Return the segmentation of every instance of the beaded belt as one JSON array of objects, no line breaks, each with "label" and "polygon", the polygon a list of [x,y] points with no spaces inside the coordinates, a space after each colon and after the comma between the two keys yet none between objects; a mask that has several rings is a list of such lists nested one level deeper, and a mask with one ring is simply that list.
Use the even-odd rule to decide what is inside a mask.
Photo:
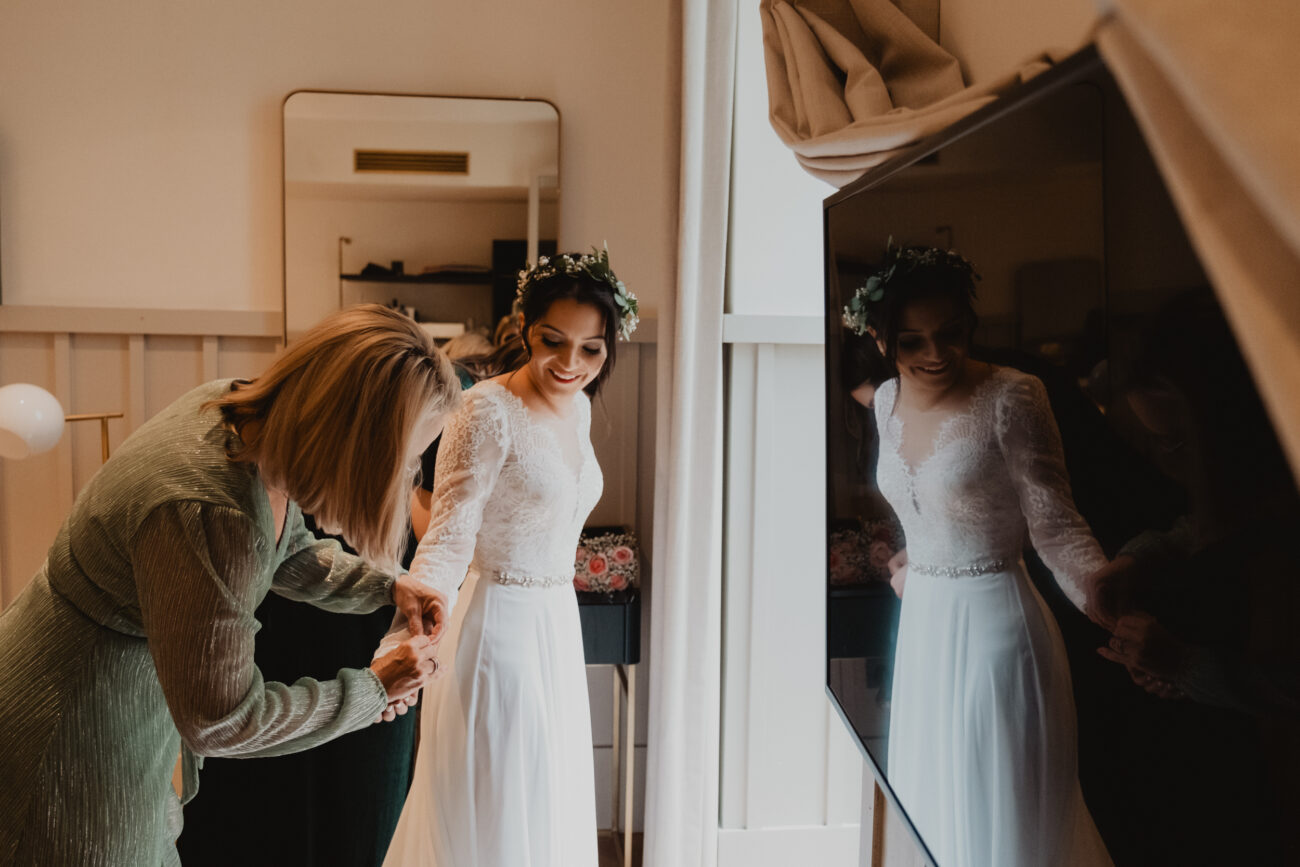
[{"label": "beaded belt", "polygon": [[532,576],[518,575],[502,571],[494,571],[492,575],[493,580],[500,584],[518,586],[530,588],[548,588],[562,586],[567,584],[571,585],[573,581],[573,575],[561,576]]},{"label": "beaded belt", "polygon": [[931,576],[952,578],[967,577],[973,577],[1006,571],[1010,563],[1009,559],[999,559],[991,561],[969,564],[962,566],[938,566],[909,562],[907,566],[908,572]]}]

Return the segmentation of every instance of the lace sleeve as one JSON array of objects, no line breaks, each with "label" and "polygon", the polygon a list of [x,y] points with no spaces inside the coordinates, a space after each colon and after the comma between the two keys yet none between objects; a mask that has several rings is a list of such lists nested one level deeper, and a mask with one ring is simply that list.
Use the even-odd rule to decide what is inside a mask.
[{"label": "lace sleeve", "polygon": [[1017,493],[1032,545],[1076,608],[1085,610],[1085,580],[1108,562],[1087,523],[1079,513],[1073,501],[1059,433],[1043,384],[1036,377],[1018,376],[997,403],[997,428],[999,444]]},{"label": "lace sleeve", "polygon": [[503,406],[481,393],[470,391],[464,405],[446,426],[439,450],[432,499],[430,523],[418,547],[409,571],[412,576],[443,593],[447,598],[448,610],[454,609],[458,591],[472,560],[485,505],[491,495],[508,451],[508,417]]}]

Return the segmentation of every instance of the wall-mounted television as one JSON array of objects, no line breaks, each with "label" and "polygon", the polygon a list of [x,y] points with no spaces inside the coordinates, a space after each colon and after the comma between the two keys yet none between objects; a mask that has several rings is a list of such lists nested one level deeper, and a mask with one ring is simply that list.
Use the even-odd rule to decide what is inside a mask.
[{"label": "wall-mounted television", "polygon": [[[884,791],[932,864],[1054,863],[1033,849],[1074,831],[1017,828],[1007,813],[1045,816],[1014,780],[1077,773],[1077,788],[1104,849],[1091,862],[1078,850],[1096,841],[1080,830],[1072,849],[1084,864],[1300,864],[1300,675],[1297,609],[1300,604],[1300,496],[1230,328],[1123,95],[1091,47],[825,199],[827,483],[827,691]],[[992,668],[1042,665],[1037,644],[1016,643],[1021,614],[990,621],[976,607],[937,610],[932,596],[973,588],[970,563],[929,564],[932,595],[915,572],[891,583],[897,553],[926,541],[946,512],[904,520],[876,481],[883,448],[877,399],[890,394],[876,341],[845,326],[843,311],[870,276],[880,273],[890,243],[959,251],[979,272],[970,358],[1039,379],[1048,398],[1075,504],[1107,558],[1132,557],[1119,637],[1081,614],[1027,538],[1000,579],[977,571],[974,580],[1029,583],[1003,598],[1045,611],[1067,660],[1066,703],[1053,705],[1048,719],[1016,717],[1035,702],[1012,694],[1024,684]],[[946,648],[943,662],[898,666],[899,645]],[[1003,657],[981,657],[975,645],[1007,639]],[[1057,738],[1076,752],[1043,753],[1041,738]],[[1051,798],[1069,797],[1071,780],[1046,783]],[[942,499],[948,480],[931,478],[925,496]],[[934,444],[949,449],[966,434],[940,434]],[[1133,662],[1139,652],[1148,668],[1118,664],[1104,654]],[[953,686],[952,666],[964,666],[965,681]],[[1047,767],[1064,755],[1074,767]]]}]

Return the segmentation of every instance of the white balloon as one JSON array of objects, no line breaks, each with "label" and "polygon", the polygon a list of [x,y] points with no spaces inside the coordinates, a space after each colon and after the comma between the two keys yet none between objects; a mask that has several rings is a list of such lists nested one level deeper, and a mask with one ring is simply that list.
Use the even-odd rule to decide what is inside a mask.
[{"label": "white balloon", "polygon": [[52,449],[59,441],[65,424],[64,411],[58,400],[49,392],[36,385],[21,383],[0,387],[0,457],[20,459]]}]

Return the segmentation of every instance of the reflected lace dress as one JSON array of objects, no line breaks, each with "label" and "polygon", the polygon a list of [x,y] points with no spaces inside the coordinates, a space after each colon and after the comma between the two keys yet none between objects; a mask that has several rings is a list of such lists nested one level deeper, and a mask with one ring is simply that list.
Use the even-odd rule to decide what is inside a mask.
[{"label": "reflected lace dress", "polygon": [[431,522],[410,569],[413,575],[445,592],[453,606],[450,628],[439,652],[447,673],[425,691],[419,753],[413,783],[385,863],[391,867],[595,867],[597,859],[591,729],[584,655],[573,579],[575,551],[582,525],[602,493],[602,476],[589,441],[590,403],[584,394],[577,397],[578,431],[568,462],[556,432],[536,422],[518,398],[503,386],[488,380],[465,392],[466,403],[446,426],[439,451]]},{"label": "reflected lace dress", "polygon": [[931,455],[911,468],[901,455],[902,421],[893,413],[899,382],[884,382],[874,400],[881,440],[877,481],[905,530],[909,564],[898,629],[886,772],[900,802],[941,867],[1028,867],[1111,864],[1080,792],[1076,761],[1076,720],[1067,658],[1058,626],[1027,575],[1021,554],[1026,535],[1073,603],[1083,609],[1083,580],[1107,561],[1073,504],[1058,433],[1042,383],[1031,376],[1000,366],[975,389],[969,409],[948,419],[938,430]]}]

